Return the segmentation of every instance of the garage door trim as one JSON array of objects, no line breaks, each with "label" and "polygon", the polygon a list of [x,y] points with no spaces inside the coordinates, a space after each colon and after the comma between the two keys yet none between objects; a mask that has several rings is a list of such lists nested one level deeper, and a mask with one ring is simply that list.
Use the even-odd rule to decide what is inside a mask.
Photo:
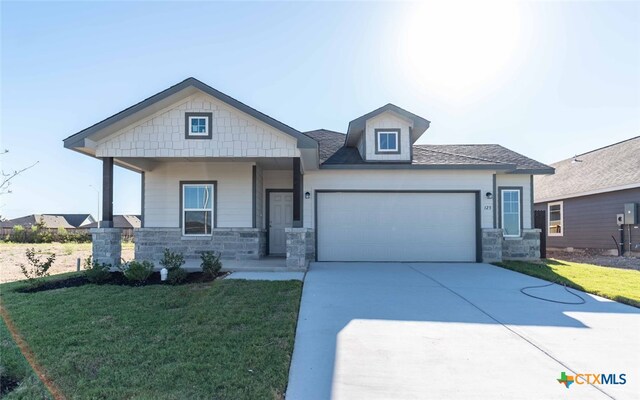
[{"label": "garage door trim", "polygon": [[421,193],[425,194],[432,193],[448,193],[453,194],[468,193],[475,194],[475,202],[476,256],[476,262],[482,262],[482,248],[481,217],[480,190],[357,190],[335,189],[318,189],[314,191],[314,238],[316,251],[315,252],[315,261],[318,262],[318,193],[391,193]]}]

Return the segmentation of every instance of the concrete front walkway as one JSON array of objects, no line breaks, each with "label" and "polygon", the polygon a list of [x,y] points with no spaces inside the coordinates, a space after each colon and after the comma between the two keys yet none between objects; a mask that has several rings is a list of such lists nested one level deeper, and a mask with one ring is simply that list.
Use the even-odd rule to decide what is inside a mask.
[{"label": "concrete front walkway", "polygon": [[[636,399],[640,391],[640,310],[635,308],[579,292],[587,301],[581,305],[557,304],[534,299],[519,293],[522,287],[547,283],[541,280],[485,264],[313,263],[306,275],[286,398],[290,400],[339,399]],[[602,385],[574,384],[567,388],[556,380],[564,370],[568,374],[626,374],[626,385]],[[535,295],[569,302],[577,300],[558,286],[530,290]]]}]

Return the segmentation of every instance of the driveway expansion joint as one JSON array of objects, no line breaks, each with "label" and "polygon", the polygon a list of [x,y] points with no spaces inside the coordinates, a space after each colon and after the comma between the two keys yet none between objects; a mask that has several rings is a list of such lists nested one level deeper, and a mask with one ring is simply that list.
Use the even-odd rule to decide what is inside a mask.
[{"label": "driveway expansion joint", "polygon": [[[406,266],[445,289],[449,291],[491,319],[535,348],[541,352],[549,358],[553,360],[576,375],[578,372],[548,352],[516,330],[510,327],[459,293],[440,282],[426,273],[417,269],[409,264]],[[587,383],[609,398],[615,400],[615,398],[597,386],[591,383]]]}]

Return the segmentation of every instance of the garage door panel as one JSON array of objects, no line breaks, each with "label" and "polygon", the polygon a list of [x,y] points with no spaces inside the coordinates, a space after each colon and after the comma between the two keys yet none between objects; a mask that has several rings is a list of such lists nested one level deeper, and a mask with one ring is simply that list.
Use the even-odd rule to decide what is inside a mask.
[{"label": "garage door panel", "polygon": [[319,192],[317,202],[318,261],[476,261],[476,210],[474,193],[425,193],[333,192],[327,193]]}]

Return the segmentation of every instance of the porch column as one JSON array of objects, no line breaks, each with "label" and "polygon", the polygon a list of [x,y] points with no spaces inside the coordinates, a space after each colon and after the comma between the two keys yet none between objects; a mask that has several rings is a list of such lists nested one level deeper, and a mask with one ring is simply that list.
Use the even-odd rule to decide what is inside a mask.
[{"label": "porch column", "polygon": [[303,195],[302,190],[303,187],[301,170],[300,165],[300,158],[296,156],[293,160],[293,227],[302,227],[302,207],[301,209]]},{"label": "porch column", "polygon": [[99,226],[102,228],[108,228],[113,227],[113,157],[106,157],[102,159],[103,163],[103,176],[102,195],[103,193],[102,204],[103,213]]},{"label": "porch column", "polygon": [[103,163],[102,208],[102,219],[99,223],[99,227],[91,229],[92,239],[92,253],[94,261],[101,264],[108,264],[114,269],[120,264],[121,258],[121,228],[113,228],[113,157],[102,158]]}]

